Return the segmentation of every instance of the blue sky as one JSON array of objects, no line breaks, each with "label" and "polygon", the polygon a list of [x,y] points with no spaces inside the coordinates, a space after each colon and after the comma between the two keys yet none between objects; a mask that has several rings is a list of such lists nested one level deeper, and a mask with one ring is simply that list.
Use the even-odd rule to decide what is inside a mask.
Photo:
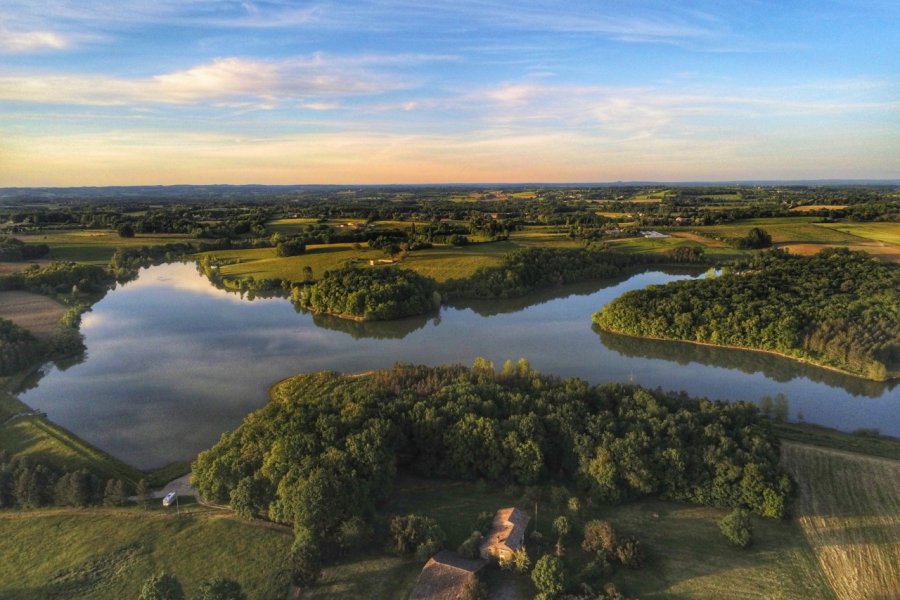
[{"label": "blue sky", "polygon": [[900,178],[900,2],[890,0],[698,2],[626,1],[344,1],[340,2],[169,0],[0,0],[0,186],[208,183],[390,183],[861,178]]}]

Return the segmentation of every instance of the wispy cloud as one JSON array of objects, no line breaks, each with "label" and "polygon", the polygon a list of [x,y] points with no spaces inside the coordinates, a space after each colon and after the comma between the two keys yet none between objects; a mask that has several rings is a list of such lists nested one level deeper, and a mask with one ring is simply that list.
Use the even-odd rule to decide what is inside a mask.
[{"label": "wispy cloud", "polygon": [[50,31],[13,31],[0,27],[0,52],[20,53],[44,50],[60,50],[72,46],[72,40],[64,35]]},{"label": "wispy cloud", "polygon": [[0,76],[0,100],[60,104],[114,105],[158,103],[181,104],[218,101],[245,105],[248,100],[263,106],[285,100],[320,97],[338,97],[350,95],[372,94],[409,87],[411,83],[400,77],[381,73],[366,68],[380,61],[371,57],[329,59],[319,53],[309,58],[275,61],[257,60],[234,57],[217,59],[209,63],[146,78],[125,78],[97,75],[57,74],[14,75]]}]

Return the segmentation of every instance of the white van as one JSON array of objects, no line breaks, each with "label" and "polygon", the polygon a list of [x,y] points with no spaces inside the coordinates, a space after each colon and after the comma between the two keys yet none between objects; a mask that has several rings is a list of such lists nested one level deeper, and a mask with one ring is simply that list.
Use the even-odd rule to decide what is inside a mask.
[{"label": "white van", "polygon": [[177,493],[173,491],[167,494],[163,499],[162,503],[164,507],[170,506],[176,499]]}]

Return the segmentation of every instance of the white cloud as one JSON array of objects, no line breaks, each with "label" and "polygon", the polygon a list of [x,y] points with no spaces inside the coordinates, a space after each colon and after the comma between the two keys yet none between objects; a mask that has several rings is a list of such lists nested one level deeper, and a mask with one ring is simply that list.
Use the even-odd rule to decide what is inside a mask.
[{"label": "white cloud", "polygon": [[260,108],[271,107],[273,101],[314,97],[328,97],[377,93],[407,87],[411,84],[395,76],[377,73],[358,64],[371,64],[371,57],[361,57],[358,62],[348,58],[334,59],[316,55],[309,59],[295,59],[280,61],[253,60],[235,57],[224,58],[186,69],[144,78],[131,79],[99,75],[71,75],[41,74],[0,76],[0,100],[59,104],[118,105],[151,103],[184,104],[208,101],[239,101],[234,106],[245,107],[251,105],[243,100],[252,99]]},{"label": "white cloud", "polygon": [[72,43],[70,39],[60,34],[49,31],[11,31],[0,27],[0,51],[14,53],[23,53],[48,49],[59,50],[68,48]]}]

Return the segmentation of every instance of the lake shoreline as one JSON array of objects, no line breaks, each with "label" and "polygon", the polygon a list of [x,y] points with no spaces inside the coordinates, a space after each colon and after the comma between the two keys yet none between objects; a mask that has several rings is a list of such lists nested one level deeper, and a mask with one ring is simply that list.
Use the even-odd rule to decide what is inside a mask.
[{"label": "lake shoreline", "polygon": [[820,363],[810,359],[796,356],[777,351],[736,345],[720,344],[684,339],[637,335],[630,334],[603,327],[594,322],[596,328],[604,332],[629,338],[660,342],[677,342],[699,346],[754,352],[776,356],[806,365],[827,370],[866,381],[881,383],[888,383],[900,379],[900,375],[895,375],[882,379],[874,379],[830,365]]}]

